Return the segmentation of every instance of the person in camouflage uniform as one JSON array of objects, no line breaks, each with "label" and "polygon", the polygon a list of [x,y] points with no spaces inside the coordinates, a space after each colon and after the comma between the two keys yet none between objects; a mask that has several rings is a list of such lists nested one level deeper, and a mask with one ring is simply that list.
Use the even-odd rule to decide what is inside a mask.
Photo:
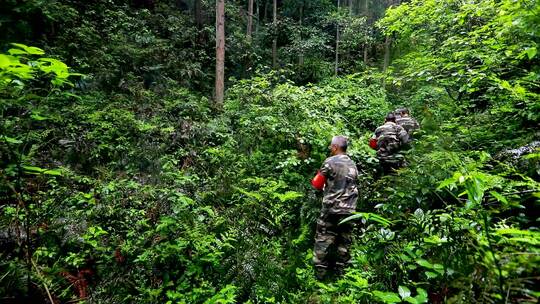
[{"label": "person in camouflage uniform", "polygon": [[321,212],[317,222],[313,260],[316,270],[317,278],[321,279],[325,278],[330,270],[334,269],[341,272],[349,262],[350,258],[349,249],[351,242],[351,235],[352,227],[350,223],[339,224],[340,221],[349,216],[355,211],[358,196],[357,181],[358,172],[355,164],[346,153],[348,144],[346,136],[335,136],[332,140],[330,147],[332,157],[326,158],[319,172],[326,178]]},{"label": "person in camouflage uniform", "polygon": [[396,119],[395,123],[404,128],[408,135],[410,141],[415,130],[419,129],[419,125],[417,121],[412,117],[411,117],[408,109],[406,108],[400,108],[395,111]]},{"label": "person in camouflage uniform", "polygon": [[377,141],[377,157],[384,173],[390,173],[394,170],[404,165],[404,156],[398,153],[402,146],[409,141],[408,135],[405,129],[397,124],[395,116],[393,113],[389,113],[386,118],[384,124],[375,130],[375,137]]}]

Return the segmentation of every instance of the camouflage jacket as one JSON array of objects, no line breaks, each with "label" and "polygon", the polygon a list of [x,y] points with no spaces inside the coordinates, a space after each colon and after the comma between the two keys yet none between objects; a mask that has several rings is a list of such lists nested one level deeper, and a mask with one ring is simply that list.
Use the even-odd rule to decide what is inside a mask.
[{"label": "camouflage jacket", "polygon": [[413,118],[409,116],[404,116],[406,117],[401,117],[396,119],[396,124],[404,128],[408,135],[409,135],[409,139],[414,131],[418,129],[419,129],[419,125],[417,121]]},{"label": "camouflage jacket", "polygon": [[379,127],[375,130],[375,134],[377,141],[377,155],[380,157],[387,157],[398,152],[401,146],[409,141],[408,135],[404,128],[400,126],[393,122],[386,122],[385,124]]},{"label": "camouflage jacket", "polygon": [[324,162],[320,170],[320,171],[326,178],[326,182],[324,190],[323,203],[323,212],[335,214],[349,214],[355,211],[358,196],[357,181],[358,172],[355,164],[345,153],[327,158]]}]

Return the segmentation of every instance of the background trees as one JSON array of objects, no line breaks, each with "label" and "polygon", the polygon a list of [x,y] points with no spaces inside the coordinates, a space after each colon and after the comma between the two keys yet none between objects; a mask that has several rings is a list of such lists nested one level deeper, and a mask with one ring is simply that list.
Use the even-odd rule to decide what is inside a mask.
[{"label": "background trees", "polygon": [[[4,2],[1,13],[0,94],[0,297],[3,302],[62,303],[84,299],[90,303],[398,303],[461,303],[480,302],[536,303],[538,299],[538,198],[540,174],[538,156],[538,3],[529,0],[473,1],[358,1],[317,1],[262,0],[226,1],[224,82],[228,88],[218,109],[213,99],[216,56],[215,1],[59,1]],[[329,138],[337,133],[351,137],[350,155],[359,165],[361,193],[351,268],[334,282],[315,282],[311,262],[313,230],[321,199],[307,183],[326,156]],[[406,156],[409,166],[393,176],[377,178],[375,153],[367,146],[367,139],[389,111],[405,104],[421,122],[422,129]]]}]

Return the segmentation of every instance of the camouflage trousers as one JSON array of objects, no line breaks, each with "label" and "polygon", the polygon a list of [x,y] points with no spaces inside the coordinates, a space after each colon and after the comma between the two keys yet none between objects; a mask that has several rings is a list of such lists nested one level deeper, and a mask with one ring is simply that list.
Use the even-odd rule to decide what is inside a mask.
[{"label": "camouflage trousers", "polygon": [[339,222],[351,214],[330,214],[323,212],[317,221],[317,226],[315,240],[313,260],[316,270],[316,274],[319,279],[325,278],[329,271],[335,270],[338,274],[350,263],[350,257],[349,248],[351,243],[352,227],[350,222],[338,225]]},{"label": "camouflage trousers", "polygon": [[392,174],[397,170],[402,167],[406,166],[406,162],[403,155],[399,154],[395,153],[397,154],[387,155],[378,155],[379,163],[382,169],[383,174]]}]

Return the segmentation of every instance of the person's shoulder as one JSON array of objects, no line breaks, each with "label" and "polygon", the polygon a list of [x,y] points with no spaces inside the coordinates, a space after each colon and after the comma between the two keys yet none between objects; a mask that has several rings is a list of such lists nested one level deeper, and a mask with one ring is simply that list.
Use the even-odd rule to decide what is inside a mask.
[{"label": "person's shoulder", "polygon": [[350,159],[348,155],[344,154],[340,154],[332,156],[331,156],[325,159],[324,163],[333,163],[342,162],[342,161]]},{"label": "person's shoulder", "polygon": [[405,128],[402,126],[398,124],[396,124],[395,127],[398,131],[404,130],[405,132]]},{"label": "person's shoulder", "polygon": [[345,154],[340,154],[331,157],[333,163],[343,163],[352,162],[352,160],[349,155]]},{"label": "person's shoulder", "polygon": [[402,122],[405,122],[414,121],[414,118],[413,118],[409,116],[405,117],[401,117],[397,119],[396,118],[396,123],[398,124]]},{"label": "person's shoulder", "polygon": [[395,123],[393,122],[387,121],[389,122],[386,122],[377,128],[377,129],[381,129],[388,128],[390,126],[395,125]]},{"label": "person's shoulder", "polygon": [[338,159],[339,155],[333,155],[335,156],[331,156],[325,159],[327,160],[324,161],[325,163],[330,162],[334,162],[339,159],[339,157]]}]

